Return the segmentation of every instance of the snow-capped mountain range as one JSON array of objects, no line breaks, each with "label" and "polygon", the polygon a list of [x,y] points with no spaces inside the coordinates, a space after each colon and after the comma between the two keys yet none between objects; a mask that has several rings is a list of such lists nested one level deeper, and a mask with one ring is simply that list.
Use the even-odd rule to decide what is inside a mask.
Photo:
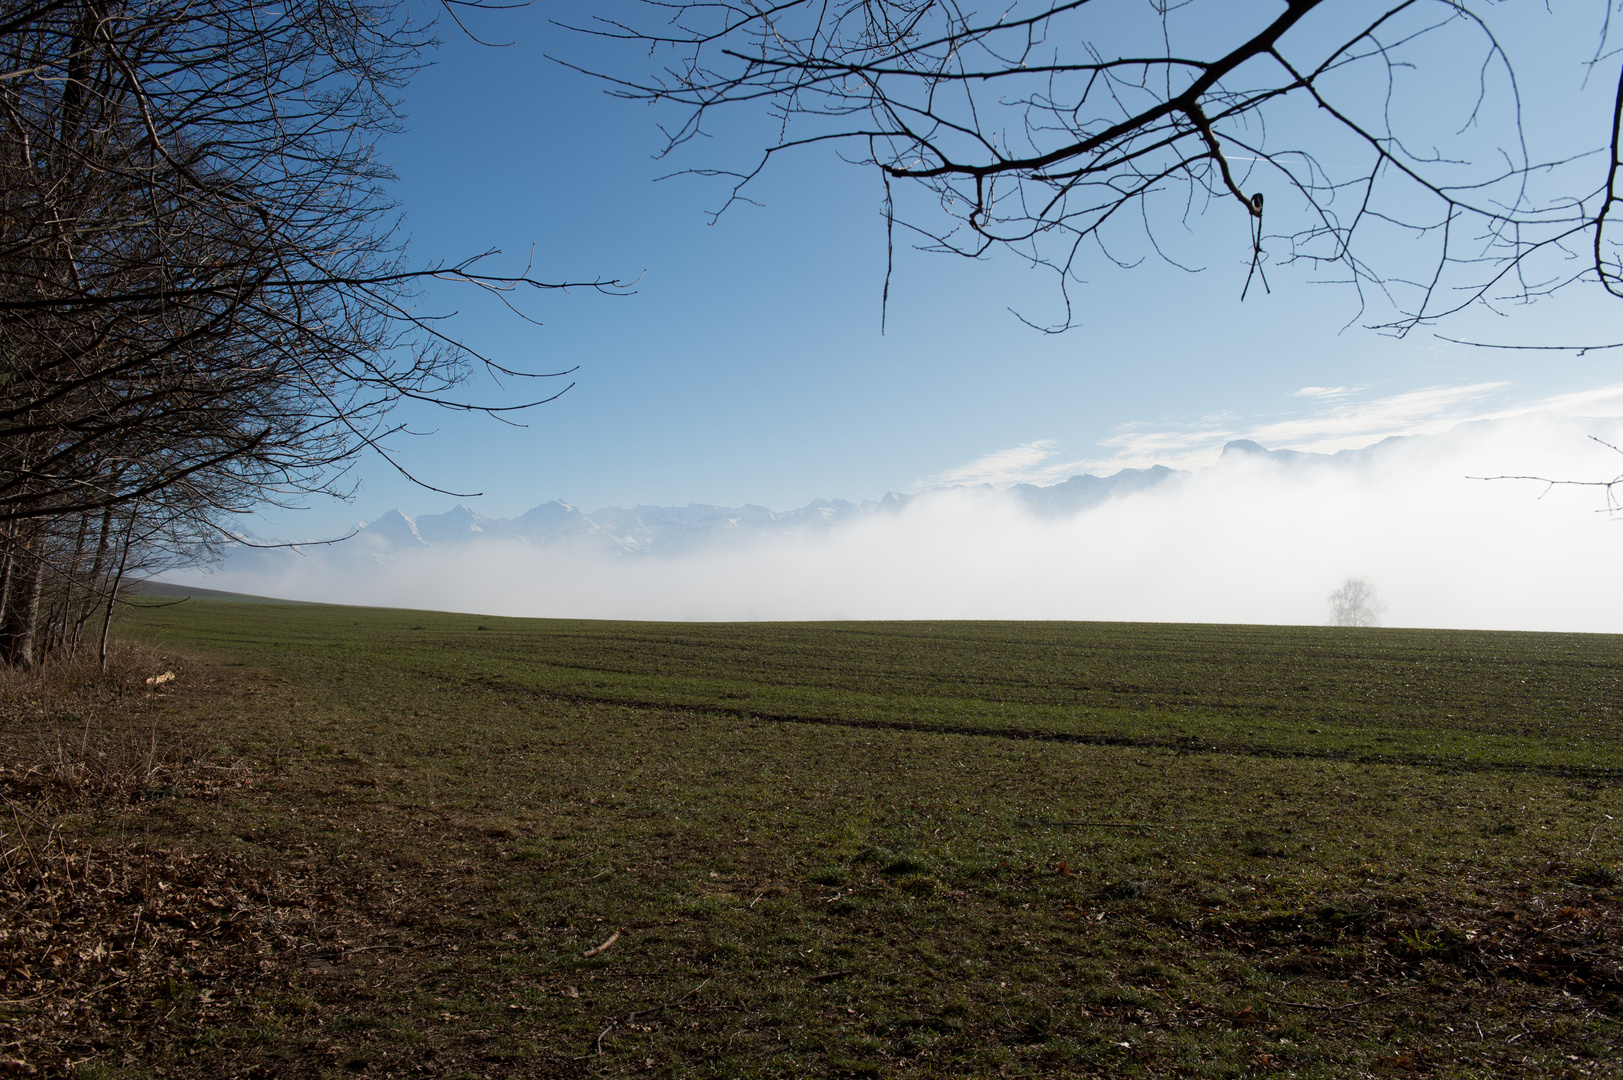
[{"label": "snow-capped mountain range", "polygon": [[1539,467],[1524,457],[1527,432],[1543,432],[1536,437],[1581,447],[1593,443],[1567,419],[1551,414],[1531,414],[1520,419],[1474,421],[1435,435],[1393,436],[1361,448],[1325,453],[1266,448],[1248,439],[1227,442],[1217,463],[1195,474],[1160,466],[1124,469],[1109,476],[1081,474],[1051,485],[1024,483],[996,490],[990,485],[931,490],[915,495],[889,493],[880,499],[860,502],[818,499],[794,510],[776,511],[754,504],[732,507],[712,505],[607,507],[588,512],[560,499],[543,503],[514,518],[491,518],[462,505],[443,513],[411,516],[396,508],[359,525],[354,535],[340,542],[306,546],[264,546],[252,537],[223,551],[223,572],[264,573],[315,560],[352,567],[393,563],[413,553],[460,552],[491,543],[617,559],[684,555],[766,542],[813,540],[862,522],[902,518],[912,502],[953,490],[987,496],[980,506],[1013,505],[1033,519],[1066,520],[1123,497],[1177,487],[1258,467],[1285,475],[1326,477],[1348,471],[1403,475],[1430,455],[1467,452],[1490,475],[1493,471],[1481,450],[1505,442],[1517,472]]},{"label": "snow-capped mountain range", "polygon": [[[860,502],[819,499],[795,510],[775,511],[751,503],[737,508],[711,505],[607,507],[587,513],[561,499],[542,504],[513,519],[487,518],[462,505],[442,514],[410,516],[395,508],[361,525],[354,537],[341,545],[382,559],[406,551],[445,547],[495,539],[516,541],[539,546],[575,542],[616,556],[676,553],[731,540],[806,537],[871,516],[898,512],[915,497],[892,492],[880,499]],[[1083,474],[1054,485],[1019,484],[1003,491],[1033,513],[1045,517],[1068,516],[1115,497],[1152,488],[1179,474],[1160,465],[1147,469],[1127,469],[1107,477]]]}]

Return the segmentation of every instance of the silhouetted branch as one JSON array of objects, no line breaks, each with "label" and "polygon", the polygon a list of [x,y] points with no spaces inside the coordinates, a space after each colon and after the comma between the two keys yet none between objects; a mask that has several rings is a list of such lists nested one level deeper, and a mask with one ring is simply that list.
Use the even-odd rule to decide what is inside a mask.
[{"label": "silhouetted branch", "polygon": [[[1623,268],[1607,231],[1623,163],[1623,79],[1607,138],[1575,153],[1540,160],[1528,149],[1516,70],[1496,28],[1499,8],[1472,0],[1396,0],[1374,8],[1347,0],[1294,0],[1280,7],[1195,1],[1100,14],[1087,0],[1015,0],[986,14],[950,0],[625,0],[572,28],[583,34],[637,45],[650,60],[596,71],[613,94],[670,106],[664,154],[688,149],[720,107],[764,113],[777,123],[779,136],[739,168],[702,165],[686,171],[730,179],[721,213],[737,202],[778,155],[829,141],[852,147],[851,159],[881,175],[887,238],[901,225],[931,250],[975,258],[1001,247],[1056,273],[1065,311],[1057,329],[1072,325],[1071,292],[1087,259],[1136,266],[1134,244],[1174,265],[1195,270],[1163,247],[1152,226],[1174,195],[1185,222],[1223,206],[1238,207],[1248,227],[1246,282],[1286,264],[1353,286],[1361,305],[1377,296],[1396,309],[1379,327],[1399,335],[1475,304],[1531,300],[1586,278],[1623,290]],[[1603,185],[1588,157],[1609,141],[1613,156]],[[905,202],[890,182],[907,181],[925,198]],[[1264,195],[1273,232],[1261,228]]]},{"label": "silhouetted branch", "polygon": [[[1556,487],[1589,487],[1602,489],[1605,500],[1605,508],[1600,512],[1615,513],[1623,509],[1623,473],[1610,480],[1591,481],[1556,479],[1532,475],[1503,475],[1484,477],[1468,477],[1468,479],[1491,481],[1532,481],[1546,485],[1545,491],[1541,493],[1540,498]],[[1595,436],[1588,436],[1591,440],[1616,452],[1623,454],[1620,448]]]}]

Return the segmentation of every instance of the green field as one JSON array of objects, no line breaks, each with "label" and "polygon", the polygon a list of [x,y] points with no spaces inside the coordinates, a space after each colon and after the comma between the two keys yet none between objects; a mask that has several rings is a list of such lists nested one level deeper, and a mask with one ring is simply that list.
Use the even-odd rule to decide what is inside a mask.
[{"label": "green field", "polygon": [[[1623,639],[1612,636],[1081,623],[652,624],[528,620],[208,599],[138,612],[123,629],[150,650],[99,709],[31,706],[18,731],[84,731],[85,754],[150,731],[154,765],[116,799],[21,787],[58,831],[62,873],[108,884],[36,935],[61,936],[60,984],[8,981],[17,1052],[88,1075],[309,1076],[1618,1076],[1623,1056]],[[146,667],[175,670],[174,682],[146,689]],[[51,1006],[33,1016],[16,1006],[21,989]],[[48,743],[16,738],[13,757]]]}]

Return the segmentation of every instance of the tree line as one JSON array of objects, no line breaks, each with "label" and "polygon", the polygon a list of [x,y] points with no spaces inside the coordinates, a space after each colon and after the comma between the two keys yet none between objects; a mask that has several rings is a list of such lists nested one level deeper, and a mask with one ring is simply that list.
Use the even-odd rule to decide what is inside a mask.
[{"label": "tree line", "polygon": [[427,279],[447,279],[494,291],[612,282],[554,283],[482,273],[484,254],[455,264],[408,265],[377,142],[399,127],[397,94],[422,63],[434,31],[392,0],[11,0],[0,7],[0,656],[13,665],[31,665],[51,650],[76,651],[99,618],[103,633],[121,579],[179,557],[194,560],[233,535],[229,521],[258,505],[343,493],[346,470],[362,452],[390,453],[382,440],[402,429],[390,411],[408,400],[497,414],[555,397],[545,389],[526,400],[480,403],[456,396],[457,387],[480,365],[517,379],[554,377],[509,369],[458,344],[415,308]]}]

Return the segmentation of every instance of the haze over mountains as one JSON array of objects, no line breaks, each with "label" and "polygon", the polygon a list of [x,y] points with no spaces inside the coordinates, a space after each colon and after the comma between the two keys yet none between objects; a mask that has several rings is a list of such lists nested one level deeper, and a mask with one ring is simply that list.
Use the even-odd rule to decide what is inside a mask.
[{"label": "haze over mountains", "polygon": [[1623,458],[1591,437],[1623,446],[1623,422],[1531,413],[1463,424],[1441,434],[1397,437],[1333,454],[1268,450],[1250,441],[1229,442],[1211,466],[1185,471],[1158,467],[1073,477],[1061,483],[945,487],[864,502],[819,499],[791,511],[700,504],[583,510],[562,501],[545,502],[510,520],[483,516],[466,507],[416,517],[395,509],[376,517],[343,543],[294,549],[233,546],[217,566],[165,573],[167,581],[289,599],[549,617],[653,619],[1094,619],[1183,622],[1323,623],[1329,594],[1351,574],[1371,577],[1388,604],[1387,625],[1623,632],[1623,514],[1608,513],[1601,489],[1480,478],[1517,475],[1602,483],[1623,472]]},{"label": "haze over mountains", "polygon": [[[805,539],[870,517],[899,513],[916,497],[892,492],[880,499],[860,502],[818,499],[798,509],[777,512],[758,505],[724,507],[711,505],[607,507],[586,514],[563,500],[544,503],[513,519],[486,518],[462,505],[442,514],[410,516],[395,508],[361,526],[351,543],[356,551],[382,558],[409,551],[494,540],[518,541],[534,545],[576,544],[611,555],[679,554],[714,545],[764,539]],[[1083,474],[1053,485],[1020,484],[1004,490],[1000,495],[1040,518],[1071,516],[1110,499],[1152,488],[1181,473],[1157,465],[1149,469],[1126,469],[1107,477]]]}]

